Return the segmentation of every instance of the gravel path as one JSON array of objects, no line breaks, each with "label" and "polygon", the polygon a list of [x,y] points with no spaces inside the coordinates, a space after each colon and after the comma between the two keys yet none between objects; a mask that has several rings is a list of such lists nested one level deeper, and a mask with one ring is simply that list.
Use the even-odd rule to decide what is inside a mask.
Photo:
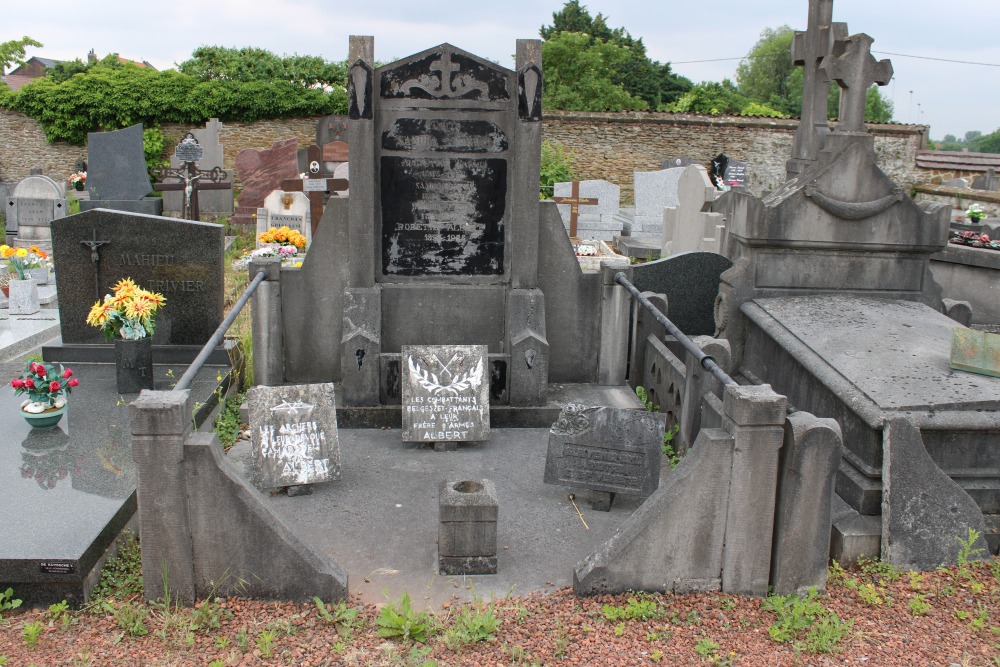
[{"label": "gravel path", "polygon": [[[920,574],[894,571],[876,563],[833,573],[827,594],[799,602],[720,595],[634,595],[576,598],[569,589],[479,603],[479,623],[466,604],[447,601],[428,624],[426,644],[378,636],[379,606],[343,605],[339,624],[333,620],[334,607],[325,620],[313,604],[265,602],[233,598],[202,604],[195,612],[128,600],[111,600],[88,611],[54,614],[41,610],[5,612],[0,625],[0,664],[8,667],[63,665],[214,665],[293,665],[305,667],[336,665],[478,666],[561,665],[687,665],[751,666],[846,665],[975,667],[1000,665],[1000,560]],[[469,641],[488,622],[490,609],[500,624],[492,639]],[[126,627],[147,633],[136,637]],[[420,635],[419,618],[412,633]]]}]

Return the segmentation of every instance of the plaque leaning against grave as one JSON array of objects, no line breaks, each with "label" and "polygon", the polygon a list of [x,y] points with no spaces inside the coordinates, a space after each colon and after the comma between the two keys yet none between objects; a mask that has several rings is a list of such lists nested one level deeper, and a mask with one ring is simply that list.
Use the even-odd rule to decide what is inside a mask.
[{"label": "plaque leaning against grave", "polygon": [[486,345],[450,346],[416,346],[402,346],[401,364],[402,372],[403,440],[423,442],[467,442],[488,440],[490,431],[488,358]]},{"label": "plaque leaning against grave", "polygon": [[255,485],[262,490],[324,482],[339,479],[341,470],[334,388],[332,383],[279,387],[258,386],[251,389],[248,395],[251,426],[251,459]]}]

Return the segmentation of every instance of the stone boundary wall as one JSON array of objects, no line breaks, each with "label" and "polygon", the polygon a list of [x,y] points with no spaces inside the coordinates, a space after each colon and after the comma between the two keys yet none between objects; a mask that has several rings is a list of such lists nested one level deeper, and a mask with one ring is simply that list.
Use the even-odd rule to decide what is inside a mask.
[{"label": "stone boundary wall", "polygon": [[[578,179],[606,179],[622,187],[622,204],[633,202],[633,172],[658,170],[663,159],[686,156],[707,161],[722,151],[731,158],[750,162],[749,189],[756,194],[784,182],[784,164],[790,155],[797,119],[778,119],[640,112],[600,113],[567,112],[547,112],[543,121],[543,139],[561,142],[575,157],[575,166]],[[77,158],[86,156],[86,149],[62,143],[48,144],[37,122],[19,113],[0,109],[0,181],[15,182],[37,167],[58,180],[69,175]],[[236,155],[245,148],[268,148],[274,140],[296,136],[302,148],[314,142],[317,117],[224,124],[221,132],[225,169],[233,169]],[[886,124],[871,126],[881,167],[907,190],[916,183],[927,180],[915,165],[915,152],[927,145],[927,126]],[[191,127],[169,123],[160,127],[175,142]]]},{"label": "stone boundary wall", "polygon": [[936,203],[950,204],[955,209],[966,210],[971,203],[978,203],[988,217],[987,220],[991,223],[995,223],[1000,217],[1000,192],[969,189],[971,188],[955,188],[946,186],[929,184],[919,184],[914,187],[915,195],[915,202],[920,203],[926,201]]}]

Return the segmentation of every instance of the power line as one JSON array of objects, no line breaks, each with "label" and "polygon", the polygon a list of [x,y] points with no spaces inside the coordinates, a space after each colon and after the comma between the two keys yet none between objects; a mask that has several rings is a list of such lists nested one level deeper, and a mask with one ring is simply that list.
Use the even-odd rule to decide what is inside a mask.
[{"label": "power line", "polygon": [[735,58],[723,58],[703,60],[685,61],[671,61],[671,65],[678,64],[690,64],[697,63],[714,62],[723,61],[742,60],[746,57],[737,57]]},{"label": "power line", "polygon": [[948,59],[913,55],[896,53],[879,51],[872,51],[872,53],[895,56],[913,58],[936,61],[945,62],[996,67],[1000,67],[1000,64],[985,63]]}]

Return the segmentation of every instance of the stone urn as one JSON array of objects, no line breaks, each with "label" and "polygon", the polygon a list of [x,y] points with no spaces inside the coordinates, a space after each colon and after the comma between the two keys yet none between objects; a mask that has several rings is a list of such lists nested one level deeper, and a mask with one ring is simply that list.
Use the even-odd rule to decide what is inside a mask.
[{"label": "stone urn", "polygon": [[137,393],[144,389],[153,389],[153,366],[151,338],[147,336],[139,339],[115,339],[115,354],[117,389],[120,394],[130,394]]},{"label": "stone urn", "polygon": [[12,315],[28,315],[36,313],[40,310],[40,303],[37,285],[34,280],[29,278],[24,280],[11,279],[8,284],[9,299],[8,303],[9,313]]}]

